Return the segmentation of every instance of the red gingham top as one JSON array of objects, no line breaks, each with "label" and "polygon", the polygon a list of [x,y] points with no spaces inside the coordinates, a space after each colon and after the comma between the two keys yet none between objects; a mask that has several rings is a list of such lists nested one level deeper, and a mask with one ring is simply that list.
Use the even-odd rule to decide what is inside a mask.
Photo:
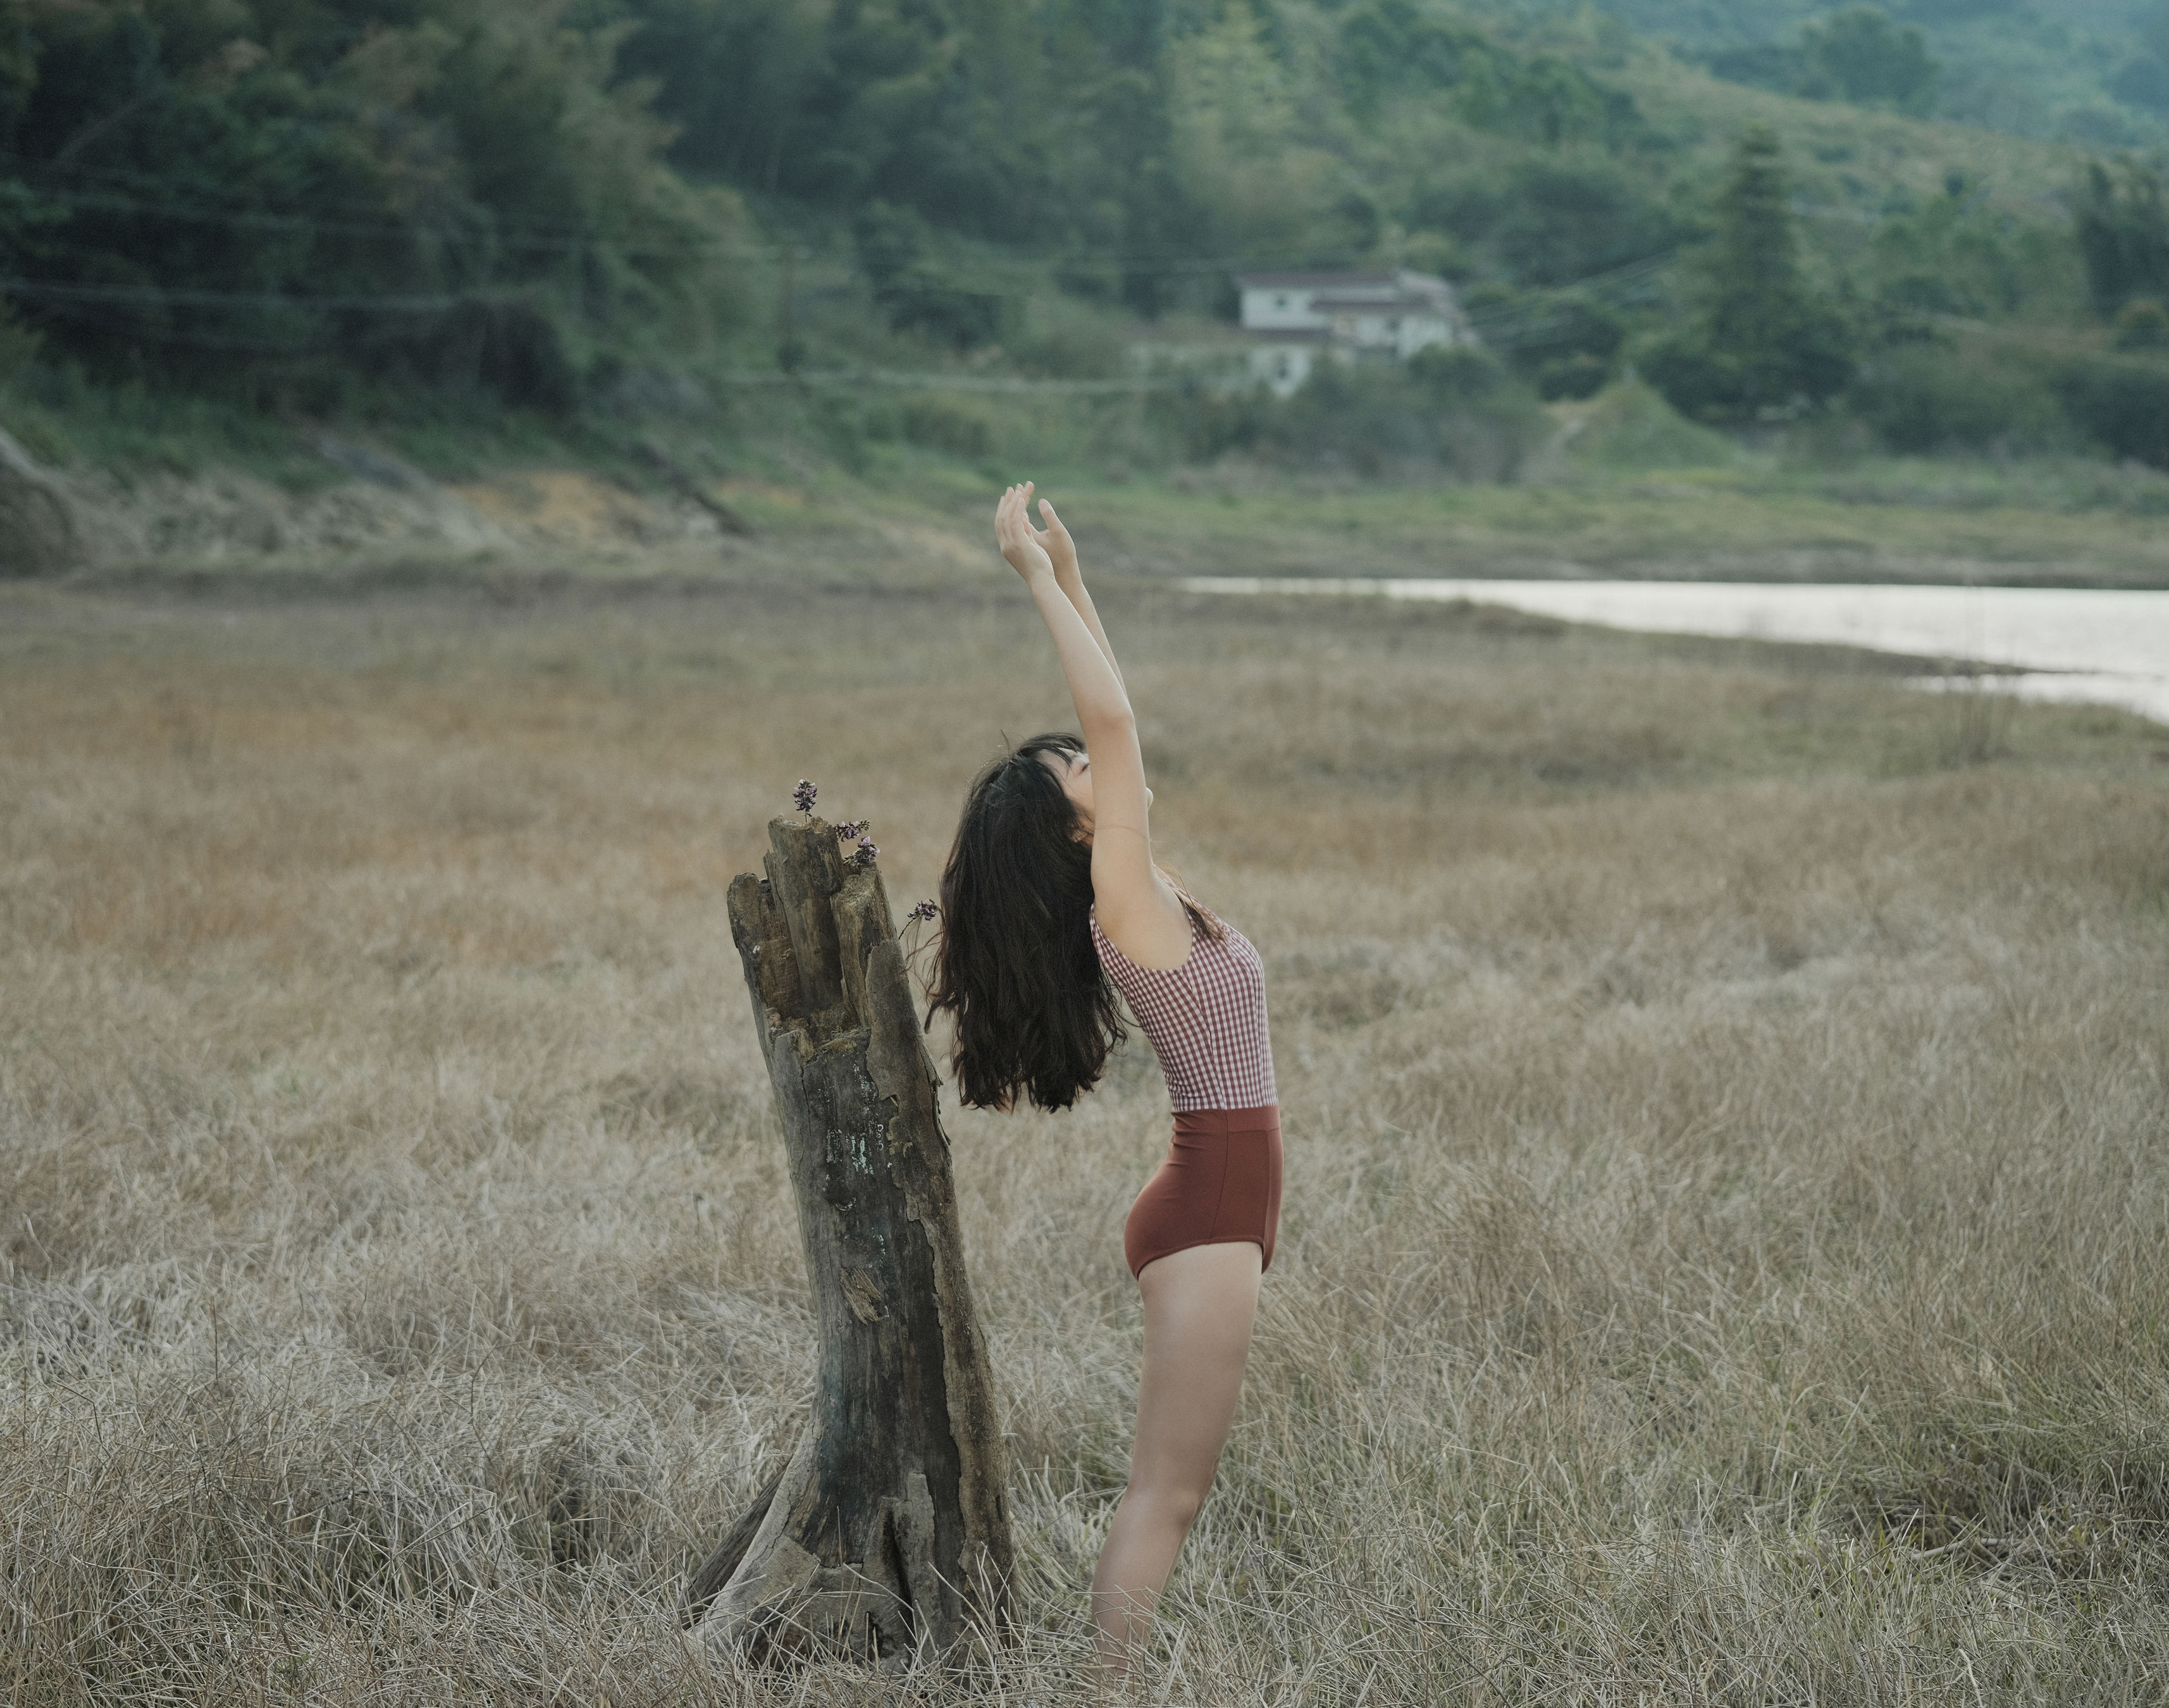
[{"label": "red gingham top", "polygon": [[1276,1104],[1261,958],[1255,947],[1239,931],[1222,921],[1224,937],[1216,942],[1191,925],[1191,951],[1181,966],[1170,969],[1147,969],[1130,960],[1102,933],[1095,909],[1089,916],[1093,941],[1103,968],[1128,1001],[1161,1061],[1174,1111],[1244,1110]]}]

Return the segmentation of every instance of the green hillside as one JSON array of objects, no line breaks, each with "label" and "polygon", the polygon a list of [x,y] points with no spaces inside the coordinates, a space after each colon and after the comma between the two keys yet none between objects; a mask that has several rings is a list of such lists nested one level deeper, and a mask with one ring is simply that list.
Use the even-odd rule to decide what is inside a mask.
[{"label": "green hillside", "polygon": [[[2157,147],[2169,142],[2169,8],[2150,0],[1891,0],[1885,8],[1900,27],[1918,31],[1935,68],[1932,107],[1943,115],[1980,126],[2095,147]],[[1829,0],[1601,0],[1598,9],[1643,35],[1741,79],[1786,83],[1802,76],[1797,54],[1803,39],[1842,8]],[[1536,0],[1500,0],[1500,13],[1530,21],[1572,9]]]},{"label": "green hillside", "polygon": [[[425,464],[549,443],[627,464],[647,438],[785,434],[847,467],[871,467],[893,444],[968,461],[1026,450],[1096,464],[1239,458],[1357,475],[1512,476],[1549,431],[1536,410],[1645,370],[1679,409],[1733,430],[1826,418],[1901,451],[1979,447],[2168,459],[2169,373],[2144,305],[2169,293],[2169,216],[2147,168],[2118,166],[2087,189],[2082,149],[1869,102],[1783,93],[1692,62],[1703,47],[1819,24],[1791,9],[1490,8],[1419,0],[1039,0],[1031,5],[859,0],[92,0],[63,9],[13,0],[0,42],[0,420],[51,460],[242,456],[306,479],[306,423],[341,422],[390,435]],[[1485,348],[1404,371],[1332,374],[1286,403],[1183,389],[1129,392],[1141,351],[1196,336],[1232,312],[1231,274],[1246,266],[1412,267],[1456,280]],[[1779,357],[1812,322],[1820,355],[1804,367]]]}]

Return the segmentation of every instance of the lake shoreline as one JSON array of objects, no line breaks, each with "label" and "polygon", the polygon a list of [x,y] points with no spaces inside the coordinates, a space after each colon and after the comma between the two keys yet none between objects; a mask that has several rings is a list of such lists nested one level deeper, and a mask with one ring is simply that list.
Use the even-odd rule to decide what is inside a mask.
[{"label": "lake shoreline", "polygon": [[1947,665],[1916,685],[1944,688],[1953,679],[1985,682],[2021,698],[2110,704],[2169,724],[2169,592],[2131,589],[1960,586],[1911,584],[1370,578],[1192,577],[1180,583],[1186,591],[1207,595],[1360,597],[1495,604],[1525,613],[1642,632],[1693,634],[1713,638],[1847,646]]}]

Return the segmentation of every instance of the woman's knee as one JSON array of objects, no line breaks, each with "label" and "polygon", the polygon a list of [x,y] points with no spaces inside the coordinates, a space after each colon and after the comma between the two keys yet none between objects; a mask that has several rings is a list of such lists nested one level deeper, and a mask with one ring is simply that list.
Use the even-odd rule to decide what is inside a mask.
[{"label": "woman's knee", "polygon": [[1188,1481],[1141,1481],[1132,1479],[1127,1491],[1128,1499],[1143,1508],[1146,1514],[1157,1522],[1175,1527],[1186,1535],[1201,1510],[1210,1486],[1209,1479],[1202,1486]]}]

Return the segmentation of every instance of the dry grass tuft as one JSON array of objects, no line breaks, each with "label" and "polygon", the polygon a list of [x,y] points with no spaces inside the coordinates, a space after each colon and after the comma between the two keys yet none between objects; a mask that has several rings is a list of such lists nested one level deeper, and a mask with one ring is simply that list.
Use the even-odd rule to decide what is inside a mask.
[{"label": "dry grass tuft", "polygon": [[[1267,953],[1290,1154],[1287,1217],[1243,1420],[1168,1607],[1153,1700],[1204,1703],[2158,1701],[2168,1674],[2169,787],[2157,730],[2092,710],[2022,707],[1995,764],[1954,766],[1953,707],[1811,655],[1604,638],[1472,611],[1213,606],[1138,590],[1108,600],[1143,712],[1171,857]],[[964,1677],[761,1674],[686,1644],[676,1589],[796,1428],[813,1351],[795,1225],[720,899],[801,774],[839,811],[873,819],[898,906],[930,892],[964,779],[999,739],[1061,721],[1060,685],[1009,590],[739,591],[509,603],[398,596],[257,606],[15,593],[0,610],[0,1678],[12,1701],[764,1703],[1074,1700],[1085,1577],[1125,1460],[1138,1317],[1118,1233],[1165,1139],[1164,1092],[1138,1049],[1072,1115],[951,1118],[967,1238],[1010,1411],[1026,1628]]]}]

